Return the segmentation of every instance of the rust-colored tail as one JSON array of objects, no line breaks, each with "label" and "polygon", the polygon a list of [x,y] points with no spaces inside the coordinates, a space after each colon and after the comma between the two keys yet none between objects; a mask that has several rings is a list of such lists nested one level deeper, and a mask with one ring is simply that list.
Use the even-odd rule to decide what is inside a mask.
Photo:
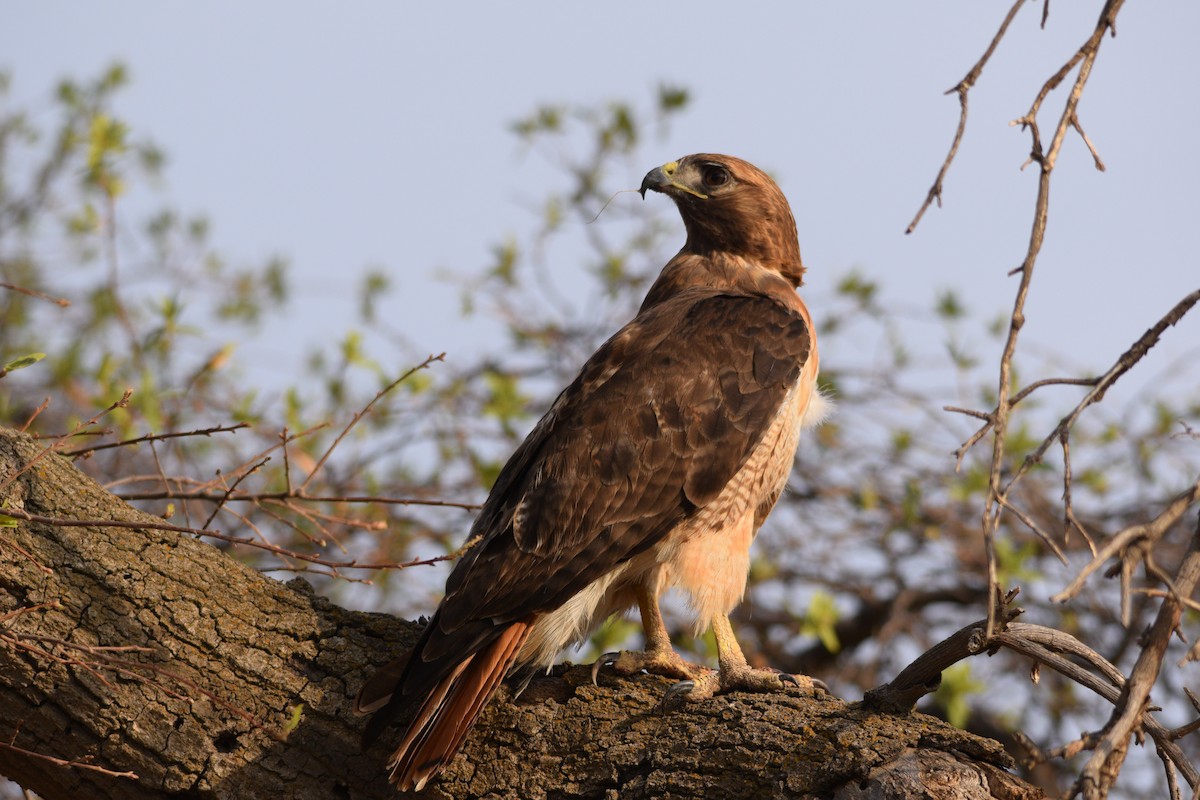
[{"label": "rust-colored tail", "polygon": [[454,757],[474,722],[503,679],[529,633],[529,623],[518,622],[510,625],[490,644],[457,664],[451,673],[437,684],[423,702],[388,764],[392,781],[400,790],[420,789]]}]

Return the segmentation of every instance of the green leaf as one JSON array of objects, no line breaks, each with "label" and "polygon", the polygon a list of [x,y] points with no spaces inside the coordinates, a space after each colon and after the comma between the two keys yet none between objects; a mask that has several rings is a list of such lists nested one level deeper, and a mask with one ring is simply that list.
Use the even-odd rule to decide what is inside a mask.
[{"label": "green leaf", "polygon": [[1041,574],[1034,568],[1040,545],[1033,541],[1027,541],[1018,547],[1010,539],[997,537],[995,544],[998,579],[1002,586],[1029,582],[1037,579]]},{"label": "green leaf", "polygon": [[665,112],[677,111],[685,107],[690,102],[690,96],[688,90],[684,88],[666,85],[660,85],[658,92],[658,103],[660,111]]},{"label": "green leaf", "polygon": [[489,395],[483,407],[484,413],[500,420],[507,427],[508,423],[524,414],[529,398],[520,391],[518,379],[513,375],[489,369],[483,376]]},{"label": "green leaf", "polygon": [[283,726],[283,733],[286,736],[296,729],[302,721],[304,706],[303,704],[297,704],[289,707],[290,714],[288,719]]},{"label": "green leaf", "polygon": [[806,635],[815,636],[830,653],[836,653],[840,651],[840,642],[836,633],[836,624],[841,616],[833,596],[826,592],[818,591],[813,595],[800,628],[802,634]]},{"label": "green leaf", "polygon": [[949,320],[959,319],[965,316],[966,312],[965,308],[961,303],[954,291],[949,289],[940,293],[937,298],[935,306],[935,313],[944,319]]},{"label": "green leaf", "polygon": [[502,245],[494,246],[492,252],[495,261],[489,271],[490,275],[499,278],[505,285],[512,286],[516,285],[515,269],[518,257],[518,249],[515,241],[511,238]]},{"label": "green leaf", "polygon": [[835,290],[840,294],[856,300],[863,307],[870,307],[878,291],[878,285],[875,281],[866,280],[860,273],[852,272],[839,281]]},{"label": "green leaf", "polygon": [[9,372],[31,366],[46,357],[45,353],[36,352],[18,358],[4,365],[0,371],[5,372]]},{"label": "green leaf", "polygon": [[942,680],[936,695],[946,711],[947,720],[957,728],[964,728],[970,717],[969,697],[982,692],[987,687],[972,677],[970,665],[966,663],[960,663],[946,669],[942,674]]}]

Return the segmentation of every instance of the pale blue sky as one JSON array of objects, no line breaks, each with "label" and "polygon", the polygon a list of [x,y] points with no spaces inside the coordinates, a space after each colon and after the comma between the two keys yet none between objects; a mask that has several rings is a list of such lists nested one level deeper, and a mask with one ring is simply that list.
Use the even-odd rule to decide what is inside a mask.
[{"label": "pale blue sky", "polygon": [[[645,163],[613,179],[612,190],[636,186],[646,169],[689,152],[704,150],[742,155],[775,174],[794,205],[814,299],[853,266],[884,282],[886,299],[927,309],[935,288],[957,288],[972,311],[989,318],[1010,306],[1017,280],[1005,274],[1023,258],[1037,175],[1019,169],[1028,152],[1028,136],[1007,124],[1025,111],[1040,84],[1088,34],[1100,3],[1052,3],[1048,30],[1038,30],[1041,3],[1027,4],[972,95],[969,130],[946,186],[946,207],[931,210],[914,236],[902,234],[945,155],[957,118],[957,102],[944,94],[981,54],[1009,3],[930,1],[919,3],[719,3],[477,4],[233,2],[7,3],[0,5],[0,65],[14,73],[14,100],[47,110],[50,87],[62,76],[90,77],[116,58],[128,64],[134,81],[118,104],[122,115],[167,150],[166,198],[186,210],[211,214],[217,246],[247,263],[278,252],[292,257],[298,304],[294,322],[243,352],[265,383],[294,380],[306,342],[341,334],[355,313],[354,276],[369,264],[387,266],[401,288],[386,305],[419,351],[467,349],[454,289],[434,279],[439,267],[470,273],[486,265],[490,245],[531,223],[522,201],[544,195],[551,172],[519,147],[506,125],[541,102],[647,99],[663,80],[692,89],[693,105],[662,142],[647,142]],[[1081,108],[1081,119],[1109,167],[1101,174],[1073,135],[1056,174],[1050,230],[1029,303],[1028,344],[1066,341],[1080,364],[1102,369],[1180,297],[1200,284],[1197,200],[1200,61],[1190,37],[1200,24],[1200,3],[1164,0],[1126,6],[1117,38],[1106,40]],[[1200,344],[1200,322],[1192,319],[1169,337],[1144,378]],[[1060,92],[1048,99],[1044,128],[1051,127],[1064,98]]]}]

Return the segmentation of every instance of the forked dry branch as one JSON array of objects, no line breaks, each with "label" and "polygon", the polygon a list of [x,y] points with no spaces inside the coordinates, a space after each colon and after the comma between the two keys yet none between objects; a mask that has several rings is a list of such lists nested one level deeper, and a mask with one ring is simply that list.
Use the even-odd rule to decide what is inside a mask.
[{"label": "forked dry branch", "polygon": [[[1200,302],[1200,289],[1185,296],[1098,378],[1045,378],[1014,391],[1013,364],[1035,266],[1046,232],[1052,174],[1069,130],[1074,129],[1085,143],[1099,171],[1105,168],[1076,111],[1106,33],[1116,36],[1116,19],[1124,0],[1107,0],[1089,37],[1039,89],[1028,111],[1012,122],[1030,133],[1030,163],[1040,170],[1031,232],[1023,263],[1009,274],[1020,275],[998,371],[996,406],[988,412],[949,406],[945,409],[984,421],[956,452],[958,464],[987,435],[992,444],[982,528],[988,571],[989,615],[985,621],[966,628],[928,651],[891,683],[868,694],[868,701],[907,703],[916,693],[933,689],[941,669],[959,659],[1005,646],[1090,688],[1115,706],[1105,726],[1063,747],[1044,749],[1028,745],[1034,760],[1070,757],[1085,749],[1092,753],[1069,792],[1093,800],[1106,797],[1119,775],[1131,738],[1147,732],[1156,744],[1172,799],[1182,797],[1176,776],[1181,774],[1192,789],[1200,793],[1200,776],[1174,740],[1196,729],[1195,723],[1170,732],[1155,720],[1147,700],[1160,672],[1169,638],[1177,631],[1183,608],[1193,606],[1190,598],[1200,572],[1197,537],[1173,576],[1154,559],[1154,546],[1200,497],[1200,480],[1170,501],[1152,521],[1131,526],[1104,539],[1078,521],[1072,501],[1070,434],[1086,409],[1101,401],[1108,389],[1146,355],[1165,332]],[[1069,602],[1101,566],[1117,559],[1113,572],[1121,576],[1122,620],[1129,626],[1133,576],[1140,565],[1149,580],[1164,587],[1156,621],[1140,642],[1140,653],[1127,680],[1096,651],[1063,632],[1014,623],[998,575],[995,539],[1003,517],[1010,514],[1032,532],[1065,564],[1066,559],[1056,537],[1022,510],[1012,491],[1057,441],[1063,451],[1063,543],[1073,529],[1083,535],[1094,556],[1054,601]],[[1012,465],[1005,451],[1013,413],[1019,404],[1037,390],[1050,385],[1080,385],[1090,390],[1020,464]],[[967,121],[967,95],[1025,1],[1019,0],[1010,9],[980,60],[953,90],[960,98],[961,112],[955,139],[934,183],[907,232],[911,232],[934,200],[941,204],[943,180],[957,152]],[[1038,119],[1045,101],[1074,71],[1075,78],[1047,146],[1043,140]],[[1092,667],[1086,670],[1064,657],[1068,655]],[[1043,27],[1049,11],[1049,0],[1043,5]]]}]

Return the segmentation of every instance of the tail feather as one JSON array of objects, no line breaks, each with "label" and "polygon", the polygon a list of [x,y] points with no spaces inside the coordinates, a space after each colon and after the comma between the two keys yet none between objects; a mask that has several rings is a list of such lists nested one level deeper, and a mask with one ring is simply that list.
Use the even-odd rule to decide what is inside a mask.
[{"label": "tail feather", "polygon": [[390,662],[376,672],[357,694],[353,707],[355,713],[361,715],[369,714],[379,710],[391,702],[395,689],[400,683],[411,656],[411,652],[407,652]]},{"label": "tail feather", "polygon": [[524,621],[512,624],[483,649],[458,663],[448,676],[441,680],[425,699],[388,764],[392,782],[402,790],[422,789],[428,780],[453,759],[474,722],[496,690],[516,658],[529,632],[529,624]]}]

